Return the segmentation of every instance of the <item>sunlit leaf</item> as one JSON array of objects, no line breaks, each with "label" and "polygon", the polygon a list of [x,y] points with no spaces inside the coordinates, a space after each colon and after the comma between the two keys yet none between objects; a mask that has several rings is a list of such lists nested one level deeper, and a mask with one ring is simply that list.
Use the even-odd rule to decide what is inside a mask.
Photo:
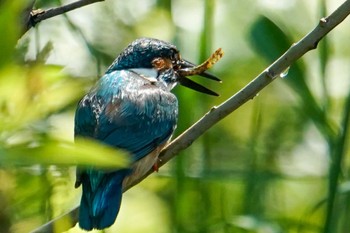
[{"label": "sunlit leaf", "polygon": [[34,145],[27,143],[23,145],[16,145],[6,148],[0,148],[0,162],[1,166],[25,166],[38,164],[45,165],[76,165],[95,166],[107,168],[115,168],[126,167],[128,164],[127,153],[101,144],[91,140],[83,139],[77,139],[75,143],[71,142],[48,140],[37,145],[33,143]]}]

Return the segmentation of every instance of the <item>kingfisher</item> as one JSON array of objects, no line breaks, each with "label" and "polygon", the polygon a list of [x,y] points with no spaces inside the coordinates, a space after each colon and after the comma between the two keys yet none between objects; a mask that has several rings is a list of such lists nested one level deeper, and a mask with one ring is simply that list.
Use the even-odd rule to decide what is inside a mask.
[{"label": "kingfisher", "polygon": [[133,177],[144,174],[152,168],[157,169],[157,160],[160,152],[170,139],[177,125],[178,111],[178,101],[175,95],[170,91],[178,84],[206,94],[217,96],[218,94],[186,77],[195,74],[214,80],[221,81],[217,77],[205,71],[215,62],[210,61],[202,65],[198,66],[181,58],[179,51],[176,46],[161,40],[150,38],[141,38],[134,41],[125,48],[114,61],[92,89],[80,100],[75,113],[75,137],[82,137],[91,138],[113,147],[125,150],[130,154],[132,165],[128,168],[108,171],[90,167],[78,168],[77,173],[75,187],[82,185],[82,194],[79,213],[79,225],[83,230],[103,229],[112,225],[115,221],[119,211],[121,203],[123,188],[127,182],[131,182]]}]

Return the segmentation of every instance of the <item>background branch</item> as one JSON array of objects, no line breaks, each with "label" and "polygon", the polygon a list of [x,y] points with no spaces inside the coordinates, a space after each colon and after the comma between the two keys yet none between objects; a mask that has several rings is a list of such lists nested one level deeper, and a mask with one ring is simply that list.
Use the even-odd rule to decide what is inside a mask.
[{"label": "background branch", "polygon": [[[299,41],[291,46],[283,55],[267,68],[252,81],[238,92],[217,107],[214,107],[197,122],[170,143],[161,153],[159,157],[160,161],[159,166],[166,164],[171,159],[177,155],[181,151],[188,147],[200,136],[218,122],[248,101],[256,96],[260,91],[288,69],[290,66],[307,52],[316,48],[319,41],[346,18],[350,13],[350,0],[347,0],[329,16],[320,20],[318,25],[309,33]],[[54,226],[60,221],[70,215],[72,226],[76,224],[78,213],[78,206],[68,213],[63,215],[33,231],[31,233],[48,232],[53,232]],[[136,179],[131,183],[125,185],[124,190],[125,191],[134,186],[140,182],[153,172],[153,169],[146,174]],[[61,229],[63,231],[69,229]]]},{"label": "background branch", "polygon": [[[80,0],[66,5],[53,8],[46,10],[40,10],[42,9],[28,11],[27,9],[24,13],[25,14],[30,14],[24,16],[25,19],[23,27],[23,34],[28,31],[31,27],[33,27],[38,23],[44,20],[57,16],[84,6],[98,2],[101,2],[105,0]],[[35,1],[31,1],[30,7],[32,7],[33,6]]]}]

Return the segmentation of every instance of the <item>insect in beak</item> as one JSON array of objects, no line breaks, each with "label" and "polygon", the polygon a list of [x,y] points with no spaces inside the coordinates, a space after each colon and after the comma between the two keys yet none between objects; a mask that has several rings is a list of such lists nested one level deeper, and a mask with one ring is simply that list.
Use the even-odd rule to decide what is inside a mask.
[{"label": "insect in beak", "polygon": [[187,76],[199,75],[205,78],[220,82],[222,81],[219,78],[214,75],[213,75],[206,71],[210,68],[223,57],[223,49],[219,48],[205,61],[201,64],[197,66],[192,63],[182,59],[178,60],[177,64],[179,68],[175,70],[178,76],[178,83],[181,85],[202,93],[215,96],[220,96],[217,93],[197,83],[186,77]]}]

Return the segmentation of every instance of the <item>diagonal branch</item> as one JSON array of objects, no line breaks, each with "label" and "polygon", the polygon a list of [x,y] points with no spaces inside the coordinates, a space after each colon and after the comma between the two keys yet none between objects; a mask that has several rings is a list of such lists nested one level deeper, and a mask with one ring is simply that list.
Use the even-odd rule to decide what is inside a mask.
[{"label": "diagonal branch", "polygon": [[[159,166],[163,165],[178,154],[178,153],[191,145],[196,139],[218,122],[230,114],[245,103],[256,96],[260,91],[274,80],[292,65],[296,61],[306,53],[311,50],[316,49],[318,42],[347,17],[350,13],[350,0],[347,0],[336,10],[329,16],[320,20],[318,25],[314,29],[298,42],[293,44],[285,53],[247,85],[234,95],[218,106],[213,108],[207,113],[203,117],[164,148],[159,157],[161,161],[160,161]],[[126,190],[137,184],[153,172],[151,169],[148,173],[138,179],[138,182],[133,183],[124,188]]]},{"label": "diagonal branch", "polygon": [[[234,95],[218,106],[214,107],[197,122],[170,143],[161,153],[159,157],[160,161],[159,166],[166,164],[171,159],[177,155],[181,151],[188,147],[199,137],[205,132],[222,119],[227,116],[251,99],[252,99],[264,88],[274,80],[296,61],[306,53],[311,50],[316,49],[318,42],[347,17],[350,13],[350,0],[347,0],[329,16],[320,20],[318,25],[314,29],[298,42],[294,44],[278,59],[242,89]],[[53,232],[54,225],[69,215],[72,216],[71,222],[76,225],[79,208],[79,206],[67,213],[31,232],[33,233],[46,232],[46,233]],[[140,182],[153,172],[153,169],[146,174],[133,180],[134,182],[127,184],[124,188],[124,192]]]},{"label": "diagonal branch", "polygon": [[98,2],[101,2],[105,0],[78,0],[78,1],[70,3],[69,4],[45,10],[37,9],[39,10],[31,10],[30,14],[27,21],[26,21],[24,26],[23,27],[23,34],[27,31],[32,27],[33,27],[40,22],[47,19],[57,16],[84,6]]}]

